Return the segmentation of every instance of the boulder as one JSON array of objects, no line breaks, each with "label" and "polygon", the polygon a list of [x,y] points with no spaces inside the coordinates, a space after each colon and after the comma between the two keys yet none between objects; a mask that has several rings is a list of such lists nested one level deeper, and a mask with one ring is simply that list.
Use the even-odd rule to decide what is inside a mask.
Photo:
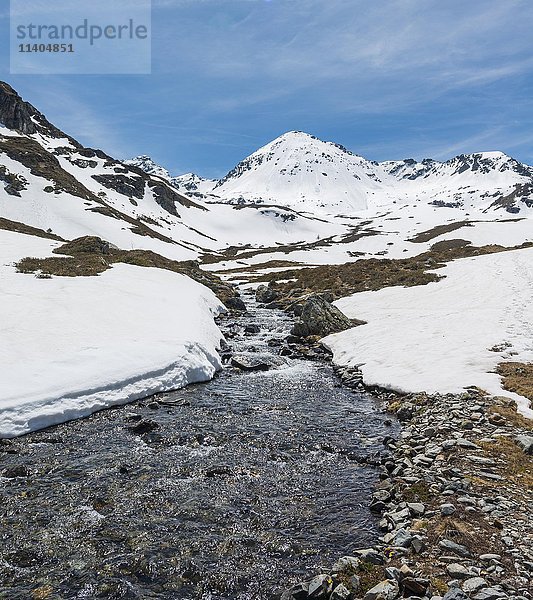
[{"label": "boulder", "polygon": [[463,582],[462,590],[468,594],[475,593],[483,588],[488,587],[487,583],[485,579],[481,577],[472,577]]},{"label": "boulder", "polygon": [[260,285],[256,291],[255,298],[257,302],[265,304],[269,304],[277,299],[279,295],[277,291],[265,285]]},{"label": "boulder", "polygon": [[334,573],[349,571],[356,571],[360,564],[359,558],[351,556],[344,556],[335,562],[333,566],[332,571]]},{"label": "boulder", "polygon": [[246,306],[242,300],[242,299],[236,296],[226,299],[224,302],[225,306],[230,309],[233,310],[242,312],[246,312]]},{"label": "boulder", "polygon": [[446,568],[449,575],[455,579],[468,579],[471,575],[470,571],[463,565],[458,563],[451,563]]},{"label": "boulder", "polygon": [[330,596],[330,600],[347,600],[350,596],[350,591],[342,584],[338,584],[335,588]]},{"label": "boulder", "polygon": [[352,321],[339,310],[320,295],[315,295],[309,297],[303,306],[299,321],[296,322],[291,331],[292,336],[302,337],[317,336],[322,337],[348,329],[360,323]]},{"label": "boulder", "polygon": [[320,574],[311,580],[309,584],[308,591],[308,598],[324,598],[330,595],[333,589],[333,579],[327,574]]},{"label": "boulder", "polygon": [[451,587],[446,593],[443,598],[443,600],[468,600],[468,596],[459,588],[455,587]]},{"label": "boulder", "polygon": [[261,329],[259,325],[255,324],[249,324],[245,326],[245,333],[250,334],[256,334],[260,333]]},{"label": "boulder", "polygon": [[439,542],[439,546],[445,550],[453,552],[455,554],[464,558],[473,558],[474,556],[470,550],[466,547],[462,545],[456,543],[450,540],[444,539]]}]

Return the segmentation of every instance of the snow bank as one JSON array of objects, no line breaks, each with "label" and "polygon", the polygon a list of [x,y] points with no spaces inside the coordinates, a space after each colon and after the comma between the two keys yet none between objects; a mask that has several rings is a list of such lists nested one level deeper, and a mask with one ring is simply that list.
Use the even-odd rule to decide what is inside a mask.
[{"label": "snow bank", "polygon": [[132,401],[157,392],[166,391],[211,378],[220,365],[216,349],[222,336],[212,317],[223,307],[211,291],[188,278],[165,270],[118,264],[96,277],[38,279],[34,276],[16,273],[12,263],[24,256],[49,256],[55,242],[0,230],[0,437],[11,437],[88,414],[103,408]]},{"label": "snow bank", "polygon": [[477,386],[494,395],[503,395],[515,399],[523,416],[533,417],[533,413],[526,398],[503,390],[500,377],[492,372],[498,363],[507,360],[522,362],[533,362],[533,249],[524,249],[455,261],[439,271],[446,279],[423,286],[407,288],[395,287],[373,292],[362,292],[335,303],[348,317],[366,320],[369,324],[329,336],[322,341],[334,352],[334,362],[341,365],[360,366],[366,384],[380,386],[402,392],[459,393],[469,386]]}]

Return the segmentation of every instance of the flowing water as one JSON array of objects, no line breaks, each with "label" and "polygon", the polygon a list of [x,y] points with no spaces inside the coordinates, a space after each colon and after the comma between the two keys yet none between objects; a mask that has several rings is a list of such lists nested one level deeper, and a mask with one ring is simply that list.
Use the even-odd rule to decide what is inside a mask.
[{"label": "flowing water", "polygon": [[[276,357],[277,366],[266,372],[242,373],[228,367],[212,381],[101,413],[0,444],[0,470],[18,468],[25,477],[0,478],[0,598],[14,599],[140,598],[159,599],[277,598],[284,587],[315,574],[341,556],[376,541],[376,524],[367,507],[377,469],[361,463],[383,451],[382,438],[392,433],[385,416],[372,397],[340,386],[329,364]],[[272,360],[291,323],[281,312],[258,308],[252,302],[250,314],[227,326],[234,350]],[[247,323],[261,326],[261,332],[251,335],[243,333]]]}]

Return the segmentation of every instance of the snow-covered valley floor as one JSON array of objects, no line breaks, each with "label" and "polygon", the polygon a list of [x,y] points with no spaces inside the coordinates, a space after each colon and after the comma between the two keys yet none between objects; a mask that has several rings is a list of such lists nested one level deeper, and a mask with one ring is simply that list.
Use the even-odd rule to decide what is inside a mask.
[{"label": "snow-covered valley floor", "polygon": [[211,291],[187,277],[166,270],[119,264],[96,277],[58,277],[39,279],[32,275],[17,273],[13,263],[26,256],[46,257],[57,244],[46,239],[0,230],[0,287],[1,309],[0,332],[0,437],[12,437],[52,424],[87,415],[102,408],[131,401],[157,392],[179,388],[189,383],[209,380],[220,366],[217,351],[221,334],[212,317],[224,308]]},{"label": "snow-covered valley floor", "polygon": [[348,317],[366,320],[367,324],[325,338],[324,342],[334,353],[335,362],[342,365],[359,367],[367,385],[387,388],[402,392],[458,393],[470,386],[476,386],[491,394],[508,396],[516,400],[520,413],[533,418],[533,413],[526,398],[503,390],[500,376],[493,371],[502,361],[532,362],[533,355],[533,248],[528,248],[454,261],[438,272],[444,279],[427,285],[407,288],[395,287],[360,293],[338,300],[336,304]]}]

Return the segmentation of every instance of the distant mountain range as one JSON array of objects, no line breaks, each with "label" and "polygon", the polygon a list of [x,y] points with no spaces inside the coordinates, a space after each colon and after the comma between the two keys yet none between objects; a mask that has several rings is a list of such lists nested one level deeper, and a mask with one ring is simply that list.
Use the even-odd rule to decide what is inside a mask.
[{"label": "distant mountain range", "polygon": [[533,169],[500,152],[485,152],[458,156],[445,162],[428,159],[419,162],[412,160],[377,162],[368,160],[351,152],[339,144],[323,141],[304,132],[292,131],[277,138],[240,162],[222,180],[210,180],[191,173],[174,177],[146,156],[137,157],[127,162],[144,170],[148,173],[165,177],[179,191],[205,200],[244,204],[255,203],[274,203],[300,210],[338,214],[364,211],[396,202],[422,201],[440,206],[489,209],[503,208],[514,213],[533,205],[532,183]]},{"label": "distant mountain range", "polygon": [[0,224],[21,231],[31,228],[59,238],[71,239],[85,235],[96,235],[123,249],[148,249],[175,260],[201,259],[208,269],[216,270],[281,260],[304,264],[341,263],[359,257],[403,257],[419,254],[438,241],[456,238],[475,244],[494,243],[513,245],[532,239],[531,218],[533,214],[533,169],[500,152],[461,155],[443,163],[431,159],[378,162],[368,160],[333,142],[324,142],[311,135],[294,131],[284,134],[244,159],[220,180],[205,179],[194,173],[174,176],[145,156],[122,162],[99,150],[86,147],[48,121],[34,106],[24,100],[6,83],[0,83]]}]

